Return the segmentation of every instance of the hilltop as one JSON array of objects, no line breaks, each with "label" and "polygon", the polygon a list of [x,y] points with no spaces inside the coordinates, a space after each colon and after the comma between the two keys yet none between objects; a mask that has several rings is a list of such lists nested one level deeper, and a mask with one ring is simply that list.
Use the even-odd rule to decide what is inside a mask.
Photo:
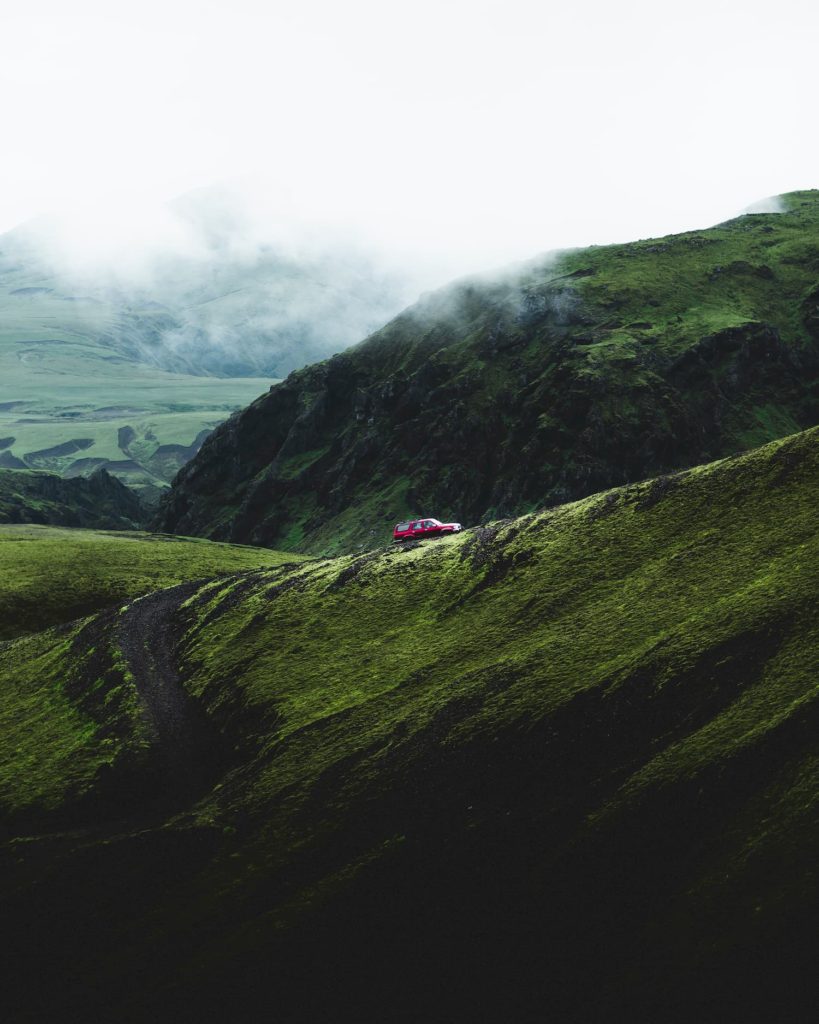
[{"label": "hilltop", "polygon": [[752,452],[417,546],[246,572],[157,592],[84,621],[12,641],[0,653],[0,804],[6,824],[0,921],[12,980],[4,994],[10,1013],[128,1019],[323,1020],[343,1006],[367,1019],[471,1021],[485,1019],[792,1020],[812,983],[815,959],[817,746],[819,428]]},{"label": "hilltop", "polygon": [[492,279],[467,280],[427,296],[359,345],[318,364],[299,370],[219,427],[176,478],[155,525],[170,532],[325,554],[369,548],[387,539],[393,522],[415,513],[474,523],[558,504],[608,488],[743,451],[819,422],[819,192],[785,195],[781,214],[750,214],[706,230],[628,244],[569,251],[533,261]]}]

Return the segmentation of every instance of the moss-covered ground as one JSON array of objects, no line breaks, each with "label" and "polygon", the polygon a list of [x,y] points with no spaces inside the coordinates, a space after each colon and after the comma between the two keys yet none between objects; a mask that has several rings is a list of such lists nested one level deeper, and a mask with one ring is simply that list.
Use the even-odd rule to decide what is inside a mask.
[{"label": "moss-covered ground", "polygon": [[206,578],[261,567],[273,567],[287,562],[302,561],[301,556],[284,555],[268,550],[136,532],[80,530],[36,525],[0,525],[0,641],[86,616],[151,591],[188,580]]},{"label": "moss-covered ground", "polygon": [[[30,1009],[55,1006],[46,989],[29,986],[24,969],[48,978],[62,1005],[133,1018],[332,1019],[341,1005],[369,1020],[748,1020],[790,1020],[809,987],[816,953],[817,745],[819,429],[720,462],[416,546],[247,572],[147,597],[66,630],[17,639],[0,652],[4,763],[0,801],[7,820],[4,929],[14,940],[20,1001]],[[198,731],[197,769],[180,789],[181,763],[163,738],[162,708],[148,675],[180,694],[176,715]]]}]

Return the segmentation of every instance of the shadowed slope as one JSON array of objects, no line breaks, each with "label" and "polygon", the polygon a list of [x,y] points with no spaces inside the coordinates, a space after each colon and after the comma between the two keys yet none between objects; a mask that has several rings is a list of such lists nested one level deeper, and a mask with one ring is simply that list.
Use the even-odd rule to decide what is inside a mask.
[{"label": "shadowed slope", "polygon": [[[2,654],[4,782],[0,797],[12,825],[6,855],[4,924],[23,967],[34,963],[55,981],[64,1007],[88,1006],[90,978],[106,1011],[139,1019],[203,1014],[319,1020],[343,1005],[375,1019],[623,1019],[742,1019],[753,1009],[779,1020],[810,987],[816,947],[817,741],[819,431],[813,429],[743,456],[412,548],[242,574],[157,600],[163,614],[150,631],[162,639],[175,678],[219,739],[218,781],[176,812],[162,811],[155,753],[161,745],[139,705],[141,663],[122,647],[123,623],[137,623],[134,610],[12,643]],[[19,752],[36,732],[40,757],[37,777]],[[30,1008],[49,997],[20,984],[17,998]],[[102,792],[123,794],[116,807],[99,798]]]}]

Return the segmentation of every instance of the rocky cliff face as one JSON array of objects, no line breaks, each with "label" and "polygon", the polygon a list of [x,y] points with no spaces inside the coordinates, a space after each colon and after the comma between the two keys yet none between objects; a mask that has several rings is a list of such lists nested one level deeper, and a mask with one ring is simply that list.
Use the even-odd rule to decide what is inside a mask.
[{"label": "rocky cliff face", "polygon": [[156,522],[163,530],[323,553],[360,548],[388,539],[393,521],[412,513],[460,518],[465,524],[560,503],[618,484],[678,469],[746,449],[819,422],[819,200],[813,192],[788,195],[784,215],[749,215],[709,230],[628,245],[579,250],[517,268],[499,281],[466,281],[427,297],[359,346],[292,375],[215,432],[192,463],[181,470]]},{"label": "rocky cliff face", "polygon": [[22,472],[0,469],[0,523],[25,523],[107,529],[133,529],[141,525],[146,517],[146,511],[134,492],[102,469],[87,478],[64,479],[48,473]]}]

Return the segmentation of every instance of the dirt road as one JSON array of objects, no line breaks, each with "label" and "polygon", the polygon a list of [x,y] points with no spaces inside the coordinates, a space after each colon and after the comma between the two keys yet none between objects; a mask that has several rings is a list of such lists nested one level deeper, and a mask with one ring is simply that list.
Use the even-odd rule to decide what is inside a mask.
[{"label": "dirt road", "polygon": [[163,590],[135,601],[128,607],[119,624],[118,641],[135,681],[138,692],[156,737],[154,756],[157,769],[166,779],[164,799],[176,803],[186,802],[205,791],[215,780],[224,761],[223,740],[204,711],[186,692],[179,676],[176,660],[177,639],[174,628],[180,605],[202,584],[198,581]]}]

